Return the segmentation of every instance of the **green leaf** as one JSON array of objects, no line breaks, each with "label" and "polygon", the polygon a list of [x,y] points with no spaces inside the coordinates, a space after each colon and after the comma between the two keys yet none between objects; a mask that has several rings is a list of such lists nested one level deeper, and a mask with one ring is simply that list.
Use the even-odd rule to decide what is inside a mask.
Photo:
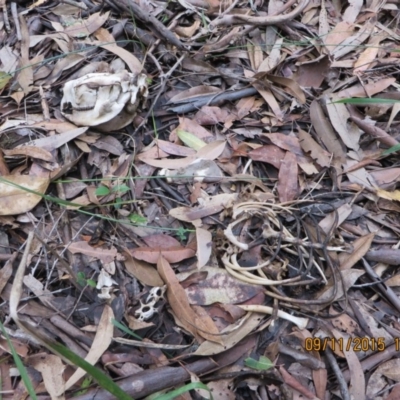
[{"label": "green leaf", "polygon": [[119,197],[115,199],[114,206],[115,209],[120,209],[122,204],[122,199]]},{"label": "green leaf", "polygon": [[176,234],[180,241],[182,241],[182,242],[186,240],[186,236],[188,232],[189,231],[182,227],[180,227],[176,232]]},{"label": "green leaf", "polygon": [[129,335],[133,336],[134,337],[139,340],[143,340],[143,338],[138,335],[128,328],[116,320],[114,319],[111,320],[112,324],[122,331]]},{"label": "green leaf", "polygon": [[82,390],[79,391],[72,397],[76,397],[84,394],[88,391],[87,388],[92,384],[92,380],[91,377],[85,377],[81,385]]},{"label": "green leaf", "polygon": [[147,218],[144,217],[138,214],[134,213],[135,214],[130,214],[129,217],[128,217],[131,222],[138,225],[145,225],[147,222]]},{"label": "green leaf", "polygon": [[104,186],[98,186],[100,187],[96,188],[95,193],[98,196],[104,196],[110,194],[110,189],[108,187]]},{"label": "green leaf", "polygon": [[130,188],[126,185],[118,185],[114,187],[113,186],[112,191],[114,193],[124,193],[130,190]]},{"label": "green leaf", "polygon": [[81,284],[79,285],[84,286],[86,283],[86,279],[85,274],[81,271],[77,273],[77,280],[78,284]]},{"label": "green leaf", "polygon": [[181,129],[177,129],[176,133],[180,140],[186,145],[191,148],[195,150],[199,150],[207,144],[205,142],[189,132],[185,131]]},{"label": "green leaf", "polygon": [[394,153],[400,150],[400,143],[398,144],[397,144],[382,152],[381,155],[384,156]]},{"label": "green leaf", "polygon": [[97,285],[97,284],[94,280],[90,279],[89,278],[86,282],[88,286],[95,288]]},{"label": "green leaf", "polygon": [[267,370],[273,367],[275,365],[268,358],[264,356],[260,356],[259,361],[256,360],[252,358],[249,358],[245,359],[245,365],[250,368],[260,370]]},{"label": "green leaf", "polygon": [[35,390],[29,377],[26,369],[22,362],[22,361],[15,349],[10,339],[8,334],[4,328],[3,324],[0,321],[0,328],[7,342],[10,349],[16,366],[21,376],[23,382],[32,400],[37,400],[37,398]]},{"label": "green leaf", "polygon": [[[180,388],[178,388],[170,392],[156,397],[154,400],[172,400],[184,393],[194,389],[202,389],[206,390],[211,393],[210,389],[204,384],[200,382],[195,382],[188,384]],[[211,394],[211,398],[212,400],[212,396]]]}]

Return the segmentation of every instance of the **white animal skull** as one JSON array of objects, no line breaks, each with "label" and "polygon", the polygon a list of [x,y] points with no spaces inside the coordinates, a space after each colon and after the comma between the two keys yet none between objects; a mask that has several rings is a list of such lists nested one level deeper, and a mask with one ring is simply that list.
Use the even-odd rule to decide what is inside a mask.
[{"label": "white animal skull", "polygon": [[64,92],[61,104],[61,112],[64,117],[78,126],[93,126],[102,131],[118,130],[132,122],[136,114],[136,110],[141,100],[146,98],[148,94],[146,75],[142,74],[135,75],[126,71],[114,74],[108,73],[91,73],[75,80],[67,82],[64,86]]}]

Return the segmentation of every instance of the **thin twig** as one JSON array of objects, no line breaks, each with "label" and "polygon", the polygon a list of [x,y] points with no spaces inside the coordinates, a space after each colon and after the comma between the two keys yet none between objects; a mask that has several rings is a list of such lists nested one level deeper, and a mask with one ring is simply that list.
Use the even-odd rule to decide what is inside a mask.
[{"label": "thin twig", "polygon": [[18,17],[17,4],[14,2],[12,2],[11,5],[11,11],[13,18],[16,30],[17,37],[18,41],[20,41],[22,40],[22,36],[20,26]]},{"label": "thin twig", "polygon": [[208,28],[212,31],[215,27],[223,25],[242,25],[247,24],[255,26],[267,26],[285,23],[293,19],[301,13],[309,3],[309,0],[301,0],[296,8],[287,14],[262,16],[253,16],[236,14],[226,15],[222,18],[214,20]]},{"label": "thin twig", "polygon": [[337,379],[339,386],[340,391],[342,398],[342,400],[351,400],[346,381],[342,373],[334,355],[329,347],[326,347],[325,351],[325,355]]}]

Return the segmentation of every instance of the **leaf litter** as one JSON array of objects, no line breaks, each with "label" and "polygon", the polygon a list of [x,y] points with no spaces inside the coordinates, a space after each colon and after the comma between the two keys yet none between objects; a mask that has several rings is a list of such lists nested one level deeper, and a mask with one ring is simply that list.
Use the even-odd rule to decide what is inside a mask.
[{"label": "leaf litter", "polygon": [[[0,2],[0,269],[1,323],[11,341],[0,335],[2,398],[27,397],[26,378],[34,385],[37,396],[54,399],[133,398],[168,395],[199,399],[208,396],[205,383],[215,399],[335,399],[397,399],[399,382],[397,356],[400,350],[398,249],[400,198],[398,187],[399,75],[400,33],[397,21],[399,6],[396,1],[228,1],[149,2],[130,0],[97,4],[90,2]],[[61,342],[82,359],[72,359],[57,347]]]}]

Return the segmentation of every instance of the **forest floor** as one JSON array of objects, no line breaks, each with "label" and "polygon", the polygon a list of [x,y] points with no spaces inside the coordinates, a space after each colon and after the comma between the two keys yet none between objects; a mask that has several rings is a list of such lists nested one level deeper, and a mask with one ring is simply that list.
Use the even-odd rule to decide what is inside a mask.
[{"label": "forest floor", "polygon": [[249,0],[188,0],[168,1],[136,0],[1,2],[0,9],[0,391],[2,399],[133,399],[296,400],[305,399],[400,400],[400,270],[400,191],[395,189],[400,178],[398,155],[400,148],[400,12],[398,0]]}]

